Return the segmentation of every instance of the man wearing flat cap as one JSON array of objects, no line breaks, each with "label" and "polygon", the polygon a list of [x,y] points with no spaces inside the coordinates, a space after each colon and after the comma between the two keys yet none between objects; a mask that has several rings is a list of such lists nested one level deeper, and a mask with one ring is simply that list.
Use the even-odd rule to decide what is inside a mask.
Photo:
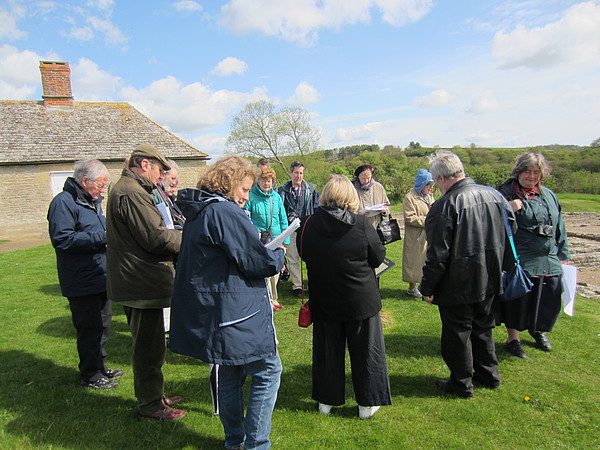
[{"label": "man wearing flat cap", "polygon": [[181,243],[181,231],[167,228],[162,215],[156,207],[151,196],[157,181],[170,167],[165,157],[154,146],[143,144],[135,148],[129,159],[128,167],[124,168],[121,177],[110,189],[107,212],[107,282],[108,298],[123,305],[132,336],[134,386],[139,417],[161,420],[171,420],[183,417],[186,411],[170,408],[173,404],[183,401],[182,397],[164,397],[164,381],[162,371],[166,350],[162,308],[170,306],[174,274],[173,257],[179,250]]}]

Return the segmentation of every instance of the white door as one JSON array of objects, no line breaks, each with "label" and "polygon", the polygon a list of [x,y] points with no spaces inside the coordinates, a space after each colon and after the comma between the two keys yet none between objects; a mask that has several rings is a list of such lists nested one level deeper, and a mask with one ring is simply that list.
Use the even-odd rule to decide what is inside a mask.
[{"label": "white door", "polygon": [[64,184],[67,178],[73,176],[73,170],[66,170],[62,171],[54,171],[50,172],[52,192],[53,197],[57,195],[58,193],[62,192]]}]

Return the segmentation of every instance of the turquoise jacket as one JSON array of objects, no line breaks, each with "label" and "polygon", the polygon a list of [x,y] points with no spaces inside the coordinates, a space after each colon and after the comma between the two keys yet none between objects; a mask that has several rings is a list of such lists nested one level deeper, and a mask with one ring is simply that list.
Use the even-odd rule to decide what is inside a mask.
[{"label": "turquoise jacket", "polygon": [[[530,277],[562,274],[561,261],[569,260],[571,256],[568,247],[566,228],[562,217],[560,204],[553,191],[540,185],[541,195],[536,195],[534,199],[522,199],[523,207],[515,213],[518,229],[514,236],[515,246],[522,266]],[[513,179],[511,178],[497,189],[510,201],[519,198],[513,187]],[[536,232],[536,228],[540,225],[551,225],[553,230],[553,237],[540,236]]]},{"label": "turquoise jacket", "polygon": [[[251,220],[258,229],[258,232],[268,230],[270,225],[274,237],[278,236],[287,228],[288,224],[287,216],[281,196],[277,194],[273,188],[268,193],[264,193],[256,183],[250,191],[249,199],[244,208],[249,211]],[[283,244],[289,244],[290,240],[288,237]],[[273,211],[271,223],[271,201]]]}]

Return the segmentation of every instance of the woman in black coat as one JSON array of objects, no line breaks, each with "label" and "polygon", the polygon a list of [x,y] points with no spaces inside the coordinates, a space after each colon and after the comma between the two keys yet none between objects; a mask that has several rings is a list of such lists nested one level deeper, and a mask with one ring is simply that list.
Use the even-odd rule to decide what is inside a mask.
[{"label": "woman in black coat", "polygon": [[351,182],[346,177],[336,176],[327,183],[320,199],[320,206],[313,215],[303,218],[297,241],[298,250],[308,269],[309,288],[311,295],[310,302],[313,319],[313,358],[312,375],[313,383],[312,398],[319,402],[319,412],[328,415],[332,407],[345,404],[345,348],[347,342],[351,363],[352,378],[356,400],[359,406],[359,417],[364,419],[372,417],[381,405],[391,405],[391,400],[382,327],[379,312],[381,308],[381,298],[373,269],[381,264],[385,255],[385,249],[373,227],[364,216],[355,214],[359,203],[357,194]]}]

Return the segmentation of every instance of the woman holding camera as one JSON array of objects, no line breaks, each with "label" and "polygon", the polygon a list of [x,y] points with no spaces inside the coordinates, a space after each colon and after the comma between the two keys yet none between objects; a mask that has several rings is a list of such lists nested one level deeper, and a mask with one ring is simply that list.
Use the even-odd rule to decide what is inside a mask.
[{"label": "woman holding camera", "polygon": [[[276,173],[270,166],[263,166],[259,174],[258,181],[251,190],[249,195],[249,199],[244,208],[249,211],[251,220],[258,229],[261,241],[265,244],[280,234],[287,228],[288,224],[287,216],[282,199],[273,188],[276,181]],[[279,272],[266,280],[269,291],[270,299],[274,312],[284,307],[278,301],[277,285],[279,277]],[[283,243],[285,247],[289,244],[290,239],[288,237]]]},{"label": "woman holding camera", "polygon": [[507,350],[516,357],[528,358],[521,345],[519,332],[525,330],[533,337],[538,347],[545,351],[553,349],[546,333],[551,331],[561,310],[562,276],[562,265],[570,258],[565,225],[561,213],[561,207],[553,191],[541,185],[543,178],[549,175],[550,167],[542,154],[528,152],[518,157],[516,165],[511,174],[511,178],[497,188],[508,200],[515,214],[519,230],[514,235],[514,241],[521,264],[534,285],[532,291],[523,297],[515,300],[495,303],[496,324],[505,323],[508,331]]}]

